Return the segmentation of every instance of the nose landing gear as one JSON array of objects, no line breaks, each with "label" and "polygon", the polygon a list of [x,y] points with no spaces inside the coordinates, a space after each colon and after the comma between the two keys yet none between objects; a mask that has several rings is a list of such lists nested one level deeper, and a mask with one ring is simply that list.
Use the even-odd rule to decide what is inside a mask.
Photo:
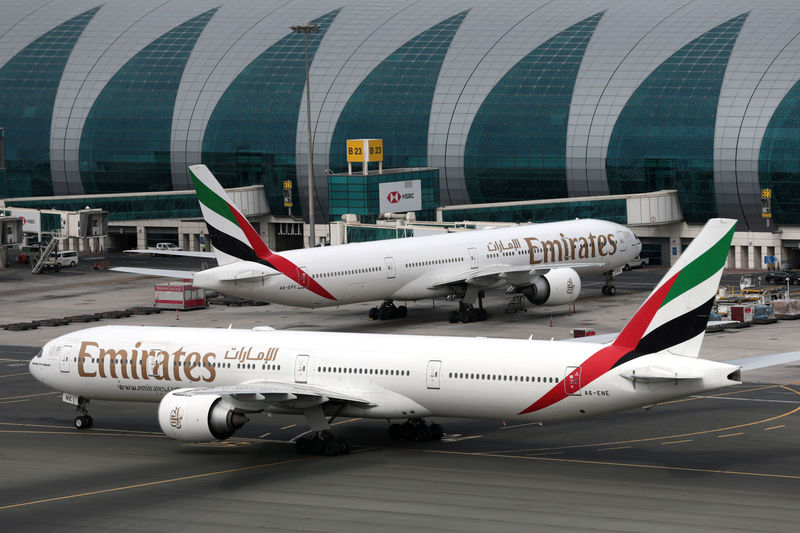
[{"label": "nose landing gear", "polygon": [[92,427],[93,423],[93,418],[89,415],[86,407],[89,401],[83,397],[79,397],[78,404],[76,409],[82,413],[74,419],[74,425],[76,429],[81,430],[88,429]]}]

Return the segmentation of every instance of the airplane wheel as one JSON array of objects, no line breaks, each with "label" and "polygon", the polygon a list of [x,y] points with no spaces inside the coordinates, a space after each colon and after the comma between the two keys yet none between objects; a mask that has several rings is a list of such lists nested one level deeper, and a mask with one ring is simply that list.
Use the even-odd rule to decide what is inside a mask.
[{"label": "airplane wheel", "polygon": [[459,318],[459,312],[454,310],[455,311],[450,311],[449,316],[448,318],[450,323],[454,323],[458,322]]},{"label": "airplane wheel", "polygon": [[83,416],[77,416],[74,420],[74,424],[76,429],[81,430],[86,429],[89,427],[86,418]]},{"label": "airplane wheel", "polygon": [[435,441],[440,441],[443,436],[443,427],[439,424],[434,423],[429,426],[430,434],[430,440]]},{"label": "airplane wheel", "polygon": [[416,440],[423,442],[425,442],[431,439],[431,432],[427,425],[423,423],[421,423],[416,426]]},{"label": "airplane wheel", "polygon": [[85,417],[87,424],[86,428],[91,428],[93,425],[93,418],[90,416],[92,415],[86,415]]},{"label": "airplane wheel", "polygon": [[487,320],[488,316],[487,310],[483,308],[479,308],[478,310],[477,308],[477,320],[479,321],[483,321]]},{"label": "airplane wheel", "polygon": [[351,449],[350,445],[348,441],[344,439],[340,439],[339,441],[338,439],[339,449],[339,454],[342,455],[347,455],[351,453]]},{"label": "airplane wheel", "polygon": [[375,320],[379,318],[380,314],[380,313],[377,307],[372,307],[369,311],[368,315],[371,320]]},{"label": "airplane wheel", "polygon": [[338,441],[333,438],[329,438],[322,443],[322,453],[326,456],[332,457],[339,455],[340,451],[340,445]]},{"label": "airplane wheel", "polygon": [[616,294],[616,290],[615,286],[609,286],[607,291],[607,295],[612,296]]},{"label": "airplane wheel", "polygon": [[399,424],[391,424],[389,428],[389,436],[392,441],[397,441],[403,439],[403,427]]},{"label": "airplane wheel", "polygon": [[604,285],[601,291],[603,295],[608,295],[608,286]]},{"label": "airplane wheel", "polygon": [[405,306],[399,306],[397,309],[399,318],[406,318],[407,314],[407,307]]},{"label": "airplane wheel", "polygon": [[404,441],[413,442],[416,438],[416,430],[413,424],[407,422],[401,426],[402,430],[402,437]]},{"label": "airplane wheel", "polygon": [[390,318],[390,308],[386,307],[383,307],[379,309],[379,319],[382,320],[386,320]]}]

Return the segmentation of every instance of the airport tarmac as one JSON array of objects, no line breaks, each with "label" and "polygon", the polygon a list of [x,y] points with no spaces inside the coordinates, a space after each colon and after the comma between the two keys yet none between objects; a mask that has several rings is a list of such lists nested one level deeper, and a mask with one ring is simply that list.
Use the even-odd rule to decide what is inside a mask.
[{"label": "airport tarmac", "polygon": [[[800,494],[800,372],[797,365],[784,365],[744,375],[743,385],[642,410],[544,426],[457,419],[440,420],[447,434],[441,443],[393,443],[387,437],[385,420],[340,419],[334,429],[353,443],[355,454],[334,458],[298,456],[291,441],[307,429],[300,417],[255,415],[234,438],[222,443],[195,445],[170,441],[159,432],[155,404],[100,402],[90,404],[96,427],[80,433],[72,428],[73,409],[27,374],[27,362],[44,342],[87,323],[16,332],[0,330],[0,518],[7,530],[101,530],[162,531],[190,528],[199,532],[248,528],[314,531],[434,530],[447,531],[590,530],[646,531],[785,531],[794,529],[800,516],[796,503]],[[445,318],[454,302],[412,302],[407,319],[382,322],[365,318],[371,303],[307,311],[275,305],[251,307],[212,307],[206,310],[138,316],[92,323],[232,327],[269,326],[296,329],[525,338],[567,338],[571,328],[592,327],[600,334],[618,331],[664,272],[656,267],[621,275],[616,297],[600,296],[601,277],[587,279],[573,314],[564,306],[504,314],[502,292],[488,294],[486,304],[492,316],[488,322],[450,325]],[[0,273],[0,323],[26,321],[152,304],[154,279],[91,269],[91,260],[75,268],[35,277],[21,267]],[[794,350],[800,322],[778,323],[707,335],[702,355],[717,361]],[[157,257],[163,268],[193,268],[191,260]],[[129,264],[154,258],[112,258]]]}]

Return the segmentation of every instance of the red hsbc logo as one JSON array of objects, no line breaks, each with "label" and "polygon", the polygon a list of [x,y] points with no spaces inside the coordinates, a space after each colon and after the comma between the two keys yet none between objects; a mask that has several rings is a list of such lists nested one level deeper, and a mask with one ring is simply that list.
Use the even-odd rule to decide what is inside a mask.
[{"label": "red hsbc logo", "polygon": [[401,198],[401,197],[400,193],[396,191],[392,191],[387,195],[387,199],[389,203],[395,204],[399,202]]}]

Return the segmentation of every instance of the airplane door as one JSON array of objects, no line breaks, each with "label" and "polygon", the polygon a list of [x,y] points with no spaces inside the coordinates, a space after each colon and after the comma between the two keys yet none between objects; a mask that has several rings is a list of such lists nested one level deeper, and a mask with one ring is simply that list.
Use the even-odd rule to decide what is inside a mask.
[{"label": "airplane door", "polygon": [[70,369],[71,346],[66,345],[58,348],[58,355],[60,370],[63,373],[69,373]]},{"label": "airplane door", "polygon": [[575,367],[566,367],[566,375],[564,381],[564,387],[567,395],[576,396],[581,396],[581,383],[580,385],[581,366]]},{"label": "airplane door", "polygon": [[295,383],[306,383],[307,381],[309,355],[297,355],[295,363]]},{"label": "airplane door", "polygon": [[385,257],[387,279],[391,279],[395,278],[396,274],[395,263],[393,257]]},{"label": "airplane door", "polygon": [[309,278],[306,272],[306,267],[298,267],[297,272],[297,276],[298,282],[302,287],[307,288],[309,284]]},{"label": "airplane door", "polygon": [[621,231],[617,231],[619,232],[616,232],[616,239],[618,247],[618,252],[623,252],[627,251],[627,243],[625,239],[625,233]]},{"label": "airplane door", "polygon": [[437,360],[432,360],[428,362],[426,377],[427,375],[427,388],[436,390],[440,389],[440,379],[441,361]]},{"label": "airplane door", "polygon": [[477,250],[474,248],[469,248],[468,251],[470,266],[471,269],[475,269],[479,267],[478,261],[478,257]]}]

